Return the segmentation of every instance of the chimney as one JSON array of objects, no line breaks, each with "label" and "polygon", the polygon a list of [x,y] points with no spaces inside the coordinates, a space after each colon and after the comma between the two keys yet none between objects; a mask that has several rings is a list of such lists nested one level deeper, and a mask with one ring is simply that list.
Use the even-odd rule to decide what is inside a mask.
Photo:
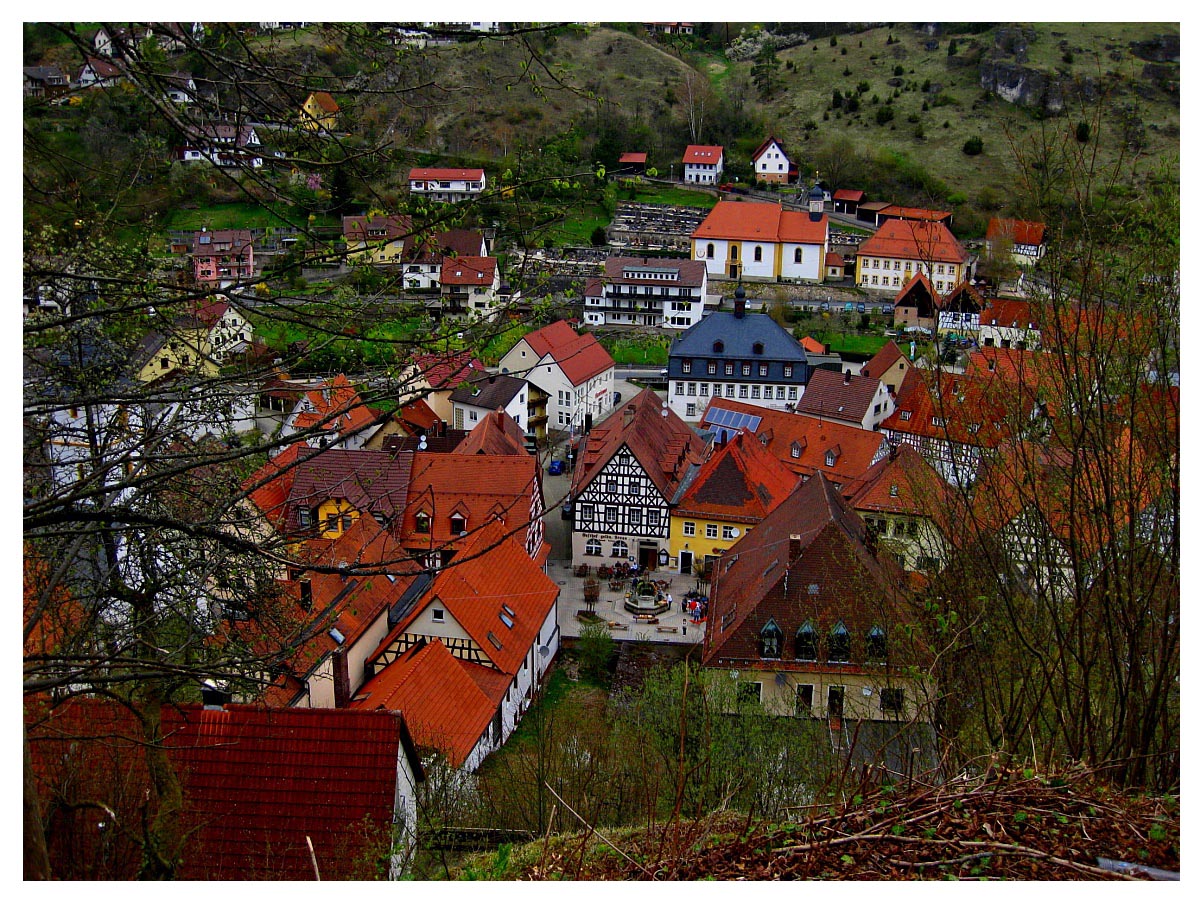
[{"label": "chimney", "polygon": [[334,707],[339,709],[347,706],[350,698],[348,666],[348,660],[345,647],[339,646],[333,655]]},{"label": "chimney", "polygon": [[844,373],[844,377],[843,384],[845,385],[849,385],[851,380],[851,374],[848,368]]},{"label": "chimney", "polygon": [[625,407],[623,418],[623,427],[628,427],[630,424],[636,412],[636,407],[634,404],[630,404]]}]

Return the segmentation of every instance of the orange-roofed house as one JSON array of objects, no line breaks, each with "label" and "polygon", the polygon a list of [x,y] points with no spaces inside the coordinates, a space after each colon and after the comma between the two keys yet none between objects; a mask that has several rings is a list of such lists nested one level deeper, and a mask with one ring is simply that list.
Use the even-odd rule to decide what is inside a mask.
[{"label": "orange-roofed house", "polygon": [[1033,265],[1046,254],[1046,227],[1044,223],[1010,219],[994,218],[989,221],[986,234],[985,243],[989,255],[1007,251],[1011,256],[1012,261],[1020,265]]},{"label": "orange-roofed house", "polygon": [[499,314],[497,296],[500,286],[500,274],[496,258],[473,256],[447,257],[443,259],[440,276],[441,315],[464,316],[478,320],[493,321]]},{"label": "orange-roofed house", "polygon": [[366,667],[372,675],[354,698],[357,707],[402,709],[418,742],[443,751],[453,764],[471,769],[508,738],[530,703],[559,647],[557,604],[559,589],[502,522],[494,520],[470,535],[454,564],[437,572],[421,592],[414,592],[392,610],[394,626]]},{"label": "orange-roofed house", "polygon": [[859,287],[896,294],[916,275],[924,274],[938,294],[947,294],[968,277],[969,254],[941,221],[890,219],[882,224],[876,233],[859,245],[857,256],[857,283]]},{"label": "orange-roofed house", "polygon": [[723,147],[706,145],[688,145],[683,156],[683,179],[684,183],[709,184],[714,185],[720,182],[723,169]]},{"label": "orange-roofed house", "polygon": [[942,298],[938,309],[937,328],[937,335],[971,339],[978,341],[981,313],[986,304],[980,293],[965,280]]},{"label": "orange-roofed house", "polygon": [[756,525],[768,512],[785,499],[800,482],[799,478],[763,447],[753,434],[738,432],[724,444],[715,445],[711,454],[689,481],[677,503],[671,511],[670,568],[688,576],[702,563],[707,571],[732,544]]},{"label": "orange-roofed house", "polygon": [[762,446],[791,471],[805,482],[820,472],[840,490],[863,476],[872,465],[887,456],[889,448],[887,440],[881,433],[825,419],[758,407],[731,399],[713,398],[699,427],[721,439],[728,439],[739,430],[752,434]]},{"label": "orange-roofed house", "polygon": [[948,515],[953,500],[948,486],[911,445],[901,444],[884,459],[874,464],[863,477],[846,486],[843,493],[852,508],[861,516],[879,548],[890,553],[904,569],[933,575],[946,561],[949,550],[944,534],[957,527]]},{"label": "orange-roofed house", "polygon": [[904,354],[894,340],[890,340],[860,369],[860,374],[875,378],[884,384],[890,393],[896,395],[905,376],[913,364]]},{"label": "orange-roofed house", "polygon": [[307,442],[309,446],[320,448],[339,446],[344,449],[360,449],[379,426],[380,416],[378,412],[367,406],[345,375],[339,374],[332,379],[318,382],[306,391],[284,421],[280,433],[280,438],[285,439],[294,435]]},{"label": "orange-roofed house", "polygon": [[804,336],[799,342],[806,352],[821,355],[828,353],[828,346],[809,336]]},{"label": "orange-roofed house", "polygon": [[[580,433],[585,429],[589,416],[596,420],[614,405],[613,388],[616,364],[593,334],[579,334],[566,322],[560,320],[523,336],[498,362],[500,372],[523,378],[546,396],[547,428]],[[536,427],[539,423],[531,419],[530,425]]]},{"label": "orange-roofed house", "polygon": [[411,459],[411,473],[400,538],[408,553],[433,569],[446,564],[459,555],[477,532],[497,521],[525,547],[527,555],[541,564],[548,556],[543,517],[545,506],[540,469],[533,455],[489,455],[404,451]]},{"label": "orange-roofed house", "polygon": [[301,128],[312,131],[331,131],[336,127],[340,108],[337,102],[327,91],[315,91],[309,93],[301,108],[300,121]]},{"label": "orange-roofed house", "polygon": [[409,189],[412,194],[441,202],[457,202],[467,199],[480,197],[487,188],[486,175],[484,169],[468,168],[441,168],[415,167],[409,171]]},{"label": "orange-roofed house", "polygon": [[705,261],[709,276],[734,280],[741,278],[769,281],[822,281],[825,276],[825,261],[828,250],[828,218],[822,211],[824,195],[821,191],[820,199],[811,202],[809,212],[786,210],[774,203],[719,201],[691,235],[691,258]]},{"label": "orange-roofed house", "polygon": [[628,400],[589,432],[581,457],[576,462],[570,494],[575,502],[572,541],[572,559],[575,564],[612,560],[632,561],[647,570],[662,566],[661,557],[667,554],[670,537],[670,510],[683,483],[690,472],[704,460],[705,442],[651,390],[644,390]]},{"label": "orange-roofed house", "polygon": [[1041,332],[1036,313],[1029,301],[996,298],[980,314],[979,346],[1024,349],[1037,349],[1041,340]]},{"label": "orange-roofed house", "polygon": [[417,399],[423,399],[438,419],[448,422],[452,419],[453,409],[449,396],[464,382],[479,377],[486,377],[487,370],[483,363],[468,350],[414,355],[400,372],[400,388],[398,402],[403,407]]}]

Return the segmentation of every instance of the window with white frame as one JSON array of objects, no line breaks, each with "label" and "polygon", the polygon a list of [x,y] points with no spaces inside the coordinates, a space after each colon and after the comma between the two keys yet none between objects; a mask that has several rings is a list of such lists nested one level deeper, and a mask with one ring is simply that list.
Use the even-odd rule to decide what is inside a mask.
[{"label": "window with white frame", "polygon": [[706,524],[706,538],[711,539],[716,539],[718,535],[718,529],[717,525],[709,523],[710,524]]}]

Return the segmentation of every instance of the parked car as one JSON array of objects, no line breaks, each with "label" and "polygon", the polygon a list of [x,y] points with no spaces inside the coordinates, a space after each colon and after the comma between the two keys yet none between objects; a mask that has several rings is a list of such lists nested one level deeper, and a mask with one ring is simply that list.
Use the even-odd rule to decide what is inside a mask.
[{"label": "parked car", "polygon": [[563,501],[561,508],[561,518],[564,520],[569,520],[573,519],[573,504],[571,498],[569,497]]},{"label": "parked car", "polygon": [[865,303],[859,302],[856,307],[857,311],[861,314],[862,313],[866,313],[867,309]]},{"label": "parked car", "polygon": [[822,302],[820,307],[821,311],[826,312],[830,311],[830,305],[828,301]]},{"label": "parked car", "polygon": [[855,304],[852,302],[847,302],[844,307],[844,311],[850,313],[854,312],[855,308]]},{"label": "parked car", "polygon": [[554,476],[562,475],[565,469],[564,460],[551,460],[548,469],[548,474]]},{"label": "parked car", "polygon": [[887,315],[891,315],[894,314],[894,304],[885,304],[880,308],[880,312]]},{"label": "parked car", "polygon": [[612,405],[615,407],[619,405],[622,401],[622,394],[618,391],[614,391]]}]

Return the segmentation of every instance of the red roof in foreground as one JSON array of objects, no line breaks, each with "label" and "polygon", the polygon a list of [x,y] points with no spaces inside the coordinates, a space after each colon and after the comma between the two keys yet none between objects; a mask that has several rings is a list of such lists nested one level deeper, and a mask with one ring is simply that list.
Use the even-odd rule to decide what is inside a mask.
[{"label": "red roof in foreground", "polygon": [[[323,880],[365,877],[360,865],[372,848],[367,841],[387,834],[392,822],[399,758],[405,755],[419,772],[419,764],[401,715],[345,709],[272,709],[237,705],[211,710],[188,704],[161,708],[164,745],[183,782],[184,824],[190,831],[179,876],[185,879],[312,879],[314,875],[306,838],[311,839]],[[37,701],[25,704],[33,771],[43,803],[62,791],[109,804],[118,820],[109,832],[97,827],[107,818],[98,812],[64,816],[51,834],[51,865],[61,878],[133,878],[141,856],[136,847],[141,812],[150,786],[139,729],[131,712],[115,703],[77,698],[50,710]]]}]

